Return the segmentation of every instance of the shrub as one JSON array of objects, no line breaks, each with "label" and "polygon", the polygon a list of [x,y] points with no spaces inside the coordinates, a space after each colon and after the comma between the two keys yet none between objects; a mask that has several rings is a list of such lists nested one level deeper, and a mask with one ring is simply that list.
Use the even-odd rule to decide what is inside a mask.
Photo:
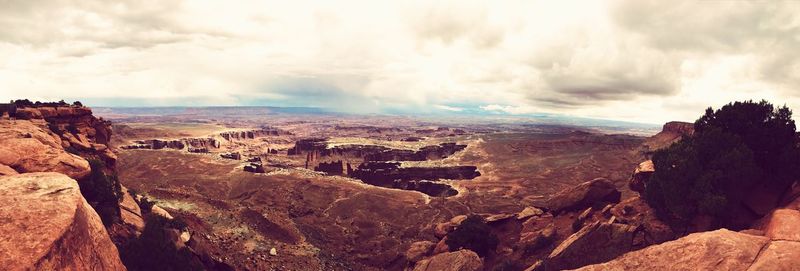
[{"label": "shrub", "polygon": [[695,122],[695,134],[664,149],[656,151],[653,156],[655,171],[646,185],[645,199],[663,217],[669,222],[680,225],[685,224],[698,215],[704,215],[713,218],[716,227],[740,228],[746,226],[735,220],[734,210],[740,207],[752,189],[758,185],[763,185],[785,189],[800,176],[797,165],[800,164],[800,157],[794,122],[791,118],[791,111],[785,107],[775,110],[772,105],[765,101],[757,102],[748,101],[729,104],[716,111],[709,108],[703,116]]},{"label": "shrub", "polygon": [[481,256],[485,256],[496,248],[498,241],[497,237],[493,234],[483,218],[477,215],[470,215],[454,230],[447,235],[446,243],[452,252],[463,248],[472,250]]},{"label": "shrub", "polygon": [[155,202],[149,200],[149,198],[145,196],[142,196],[142,197],[138,204],[143,213],[149,213],[154,205],[155,205]]},{"label": "shrub", "polygon": [[119,203],[122,199],[121,185],[116,174],[108,175],[105,172],[106,168],[104,163],[100,160],[94,159],[89,159],[89,163],[91,168],[91,174],[87,177],[79,182],[81,192],[88,202],[90,202],[97,211],[105,225],[109,225],[120,218]]},{"label": "shrub", "polygon": [[146,215],[146,225],[141,235],[137,238],[120,247],[120,255],[123,262],[129,270],[205,270],[204,266],[192,253],[188,248],[184,247],[178,249],[173,242],[168,234],[168,230],[172,229],[176,229],[174,221],[154,214]]}]

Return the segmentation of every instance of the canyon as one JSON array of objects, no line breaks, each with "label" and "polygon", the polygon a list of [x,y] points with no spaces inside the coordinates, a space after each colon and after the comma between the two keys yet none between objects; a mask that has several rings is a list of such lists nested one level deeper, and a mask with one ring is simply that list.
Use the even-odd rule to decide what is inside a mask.
[{"label": "canyon", "polygon": [[[779,270],[791,266],[800,218],[798,184],[781,193],[772,205],[744,203],[765,215],[740,231],[703,229],[703,223],[682,227],[666,223],[646,201],[648,182],[655,170],[650,154],[695,133],[690,123],[669,122],[650,135],[608,134],[588,127],[518,124],[436,124],[428,121],[392,120],[378,118],[277,115],[255,118],[227,109],[225,115],[212,121],[196,122],[201,111],[159,117],[111,114],[101,118],[82,105],[55,103],[20,103],[12,115],[8,109],[0,122],[0,211],[13,222],[0,227],[4,237],[23,228],[29,233],[0,241],[0,251],[9,256],[2,263],[15,269],[66,269],[141,270],[156,256],[143,240],[159,232],[158,240],[183,253],[166,258],[201,270],[614,270],[709,267],[719,264],[733,270]],[[481,240],[495,239],[494,248],[485,250],[463,242],[465,228],[481,229]],[[109,181],[109,191],[120,198],[109,201],[97,195],[102,181]]]}]

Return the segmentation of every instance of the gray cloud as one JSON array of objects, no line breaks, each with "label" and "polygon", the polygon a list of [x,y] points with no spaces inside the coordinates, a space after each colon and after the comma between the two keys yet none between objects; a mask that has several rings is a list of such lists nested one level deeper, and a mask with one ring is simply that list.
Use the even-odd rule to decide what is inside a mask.
[{"label": "gray cloud", "polygon": [[655,118],[692,117],[706,106],[758,95],[800,105],[800,100],[792,100],[800,84],[800,8],[800,2],[718,1],[525,1],[496,3],[453,1],[407,1],[390,3],[369,1],[305,2],[267,1],[243,1],[236,4],[196,1],[0,0],[0,56],[5,65],[0,67],[0,97],[31,96],[35,98],[83,97],[109,103],[115,97],[137,101],[176,101],[184,97],[223,105],[254,104],[331,107],[360,112],[403,111],[416,112],[419,108],[481,106],[504,108],[506,112],[542,112],[613,118]]},{"label": "gray cloud", "polygon": [[612,17],[620,27],[644,37],[646,45],[667,52],[677,52],[688,58],[700,55],[748,55],[756,58],[758,76],[762,79],[796,88],[800,81],[800,49],[800,6],[800,1],[774,1],[770,2],[754,1],[619,1],[612,10]]}]

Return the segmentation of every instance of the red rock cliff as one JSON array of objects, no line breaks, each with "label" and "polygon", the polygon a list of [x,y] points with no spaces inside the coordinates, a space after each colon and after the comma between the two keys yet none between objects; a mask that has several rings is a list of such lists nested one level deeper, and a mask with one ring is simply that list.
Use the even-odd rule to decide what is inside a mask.
[{"label": "red rock cliff", "polygon": [[76,181],[62,174],[61,173],[31,173],[0,177],[0,216],[4,221],[0,226],[0,255],[0,265],[6,270],[125,270],[116,248],[110,239],[98,215],[82,197]]}]

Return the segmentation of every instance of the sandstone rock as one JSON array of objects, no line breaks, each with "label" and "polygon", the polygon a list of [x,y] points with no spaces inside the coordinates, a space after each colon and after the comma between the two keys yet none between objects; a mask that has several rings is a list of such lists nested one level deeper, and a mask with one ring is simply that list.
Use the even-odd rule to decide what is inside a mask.
[{"label": "sandstone rock", "polygon": [[658,244],[675,239],[677,235],[668,225],[660,220],[657,216],[655,210],[650,207],[642,198],[638,196],[627,199],[612,207],[609,212],[613,216],[621,223],[639,227],[644,232],[645,243],[641,245],[649,245]]},{"label": "sandstone rock", "polygon": [[525,208],[517,214],[517,219],[522,220],[524,220],[532,216],[538,216],[543,214],[544,213],[541,209],[534,207],[529,206]]},{"label": "sandstone rock", "polygon": [[186,243],[190,241],[191,239],[191,233],[187,231],[182,231],[179,238],[181,242]]},{"label": "sandstone rock", "polygon": [[[746,270],[754,261],[762,248],[769,242],[769,238],[734,232],[724,229],[714,231],[691,234],[679,239],[652,246],[633,252],[628,253],[616,259],[605,263],[587,266],[579,269],[584,271],[597,270],[688,270]],[[776,269],[751,269],[755,270],[778,270]]]},{"label": "sandstone rock", "polygon": [[432,255],[434,255],[450,251],[450,249],[448,245],[446,243],[447,237],[445,237],[439,241],[436,245],[433,250]]},{"label": "sandstone rock", "polygon": [[747,270],[791,271],[798,270],[800,267],[800,242],[790,241],[772,241],[767,246],[758,256],[755,262]]},{"label": "sandstone rock", "polygon": [[532,265],[524,270],[525,271],[543,271],[544,269],[544,262],[541,260],[539,260]]},{"label": "sandstone rock", "polygon": [[62,174],[56,173],[28,173],[11,176],[0,177],[0,215],[4,220],[0,227],[0,263],[3,269],[14,270],[126,270],[120,260],[118,251],[110,239],[98,215],[81,195],[76,181]]},{"label": "sandstone rock", "polygon": [[534,232],[525,232],[521,233],[520,238],[518,242],[519,247],[527,251],[533,251],[541,248],[546,246],[550,244],[555,240],[556,236],[556,230],[554,225],[550,224],[545,228],[541,230]]},{"label": "sandstone rock", "polygon": [[182,241],[181,236],[182,233],[181,230],[170,228],[166,228],[162,230],[164,231],[166,236],[171,242],[175,247],[179,249],[185,247],[185,242]]},{"label": "sandstone rock", "polygon": [[664,125],[661,132],[647,139],[644,144],[650,150],[656,150],[667,147],[673,143],[681,139],[686,136],[691,136],[694,132],[694,127],[693,123],[672,121],[674,122],[669,122]]},{"label": "sandstone rock", "polygon": [[431,253],[436,245],[436,244],[430,241],[419,241],[411,244],[409,248],[405,254],[406,258],[411,262],[417,262],[423,258]]},{"label": "sandstone rock", "polygon": [[[491,215],[485,218],[486,223],[490,224],[493,223],[504,221],[510,218],[516,217],[516,214],[510,213],[512,214],[499,214]],[[458,224],[460,225],[460,221]]]},{"label": "sandstone rock", "polygon": [[577,210],[589,207],[599,202],[619,202],[621,194],[610,180],[603,178],[597,178],[590,181],[582,183],[578,185],[561,191],[548,200],[547,206],[551,212],[558,213],[562,211]]},{"label": "sandstone rock", "polygon": [[173,217],[171,214],[162,208],[156,205],[153,205],[151,211],[152,214],[158,215],[171,220]]},{"label": "sandstone rock", "polygon": [[476,271],[483,270],[483,262],[475,252],[468,250],[460,250],[458,251],[439,254],[427,259],[418,262],[412,271]]},{"label": "sandstone rock", "polygon": [[573,223],[573,230],[576,231],[580,230],[580,228],[582,228],[584,224],[591,215],[593,209],[594,208],[590,207],[581,212],[578,216]]},{"label": "sandstone rock", "polygon": [[453,216],[455,217],[451,218],[450,222],[455,225],[460,225],[463,221],[467,219],[467,215],[460,215],[456,216]]},{"label": "sandstone rock", "polygon": [[0,176],[16,175],[18,172],[12,168],[8,166],[1,164],[0,165]]},{"label": "sandstone rock", "polygon": [[60,140],[49,131],[28,121],[19,121],[15,123],[5,120],[0,120],[0,163],[10,167],[21,173],[36,172],[57,172],[65,174],[74,179],[80,179],[88,175],[91,171],[88,161],[78,156],[65,152],[61,146]]},{"label": "sandstone rock", "polygon": [[672,121],[664,124],[662,128],[663,133],[664,132],[669,132],[684,135],[692,135],[694,132],[694,123],[676,121]]},{"label": "sandstone rock", "polygon": [[140,233],[143,231],[145,225],[140,208],[136,201],[132,198],[127,189],[123,185],[122,189],[123,199],[120,203],[121,218],[123,223],[130,225]]},{"label": "sandstone rock", "polygon": [[633,191],[639,192],[640,193],[644,193],[645,189],[645,183],[655,171],[654,165],[652,160],[647,160],[639,164],[632,175],[629,184],[629,188]]},{"label": "sandstone rock", "polygon": [[76,136],[70,133],[64,133],[62,136],[66,139],[67,139],[71,146],[78,148],[82,150],[89,150],[92,148],[91,144],[85,136]]},{"label": "sandstone rock", "polygon": [[760,227],[764,232],[765,236],[773,240],[778,240],[795,241],[800,242],[800,211],[788,209],[777,209],[771,213],[768,217],[766,217],[762,227]]},{"label": "sandstone rock", "polygon": [[42,118],[42,115],[40,111],[35,108],[17,108],[16,113],[16,118],[24,120],[34,119],[38,119]]},{"label": "sandstone rock", "polygon": [[598,221],[583,228],[579,231],[570,236],[551,252],[547,260],[547,270],[559,270],[576,268],[590,264],[600,263],[610,260],[631,250],[634,234],[637,227],[610,222],[602,222]]}]

